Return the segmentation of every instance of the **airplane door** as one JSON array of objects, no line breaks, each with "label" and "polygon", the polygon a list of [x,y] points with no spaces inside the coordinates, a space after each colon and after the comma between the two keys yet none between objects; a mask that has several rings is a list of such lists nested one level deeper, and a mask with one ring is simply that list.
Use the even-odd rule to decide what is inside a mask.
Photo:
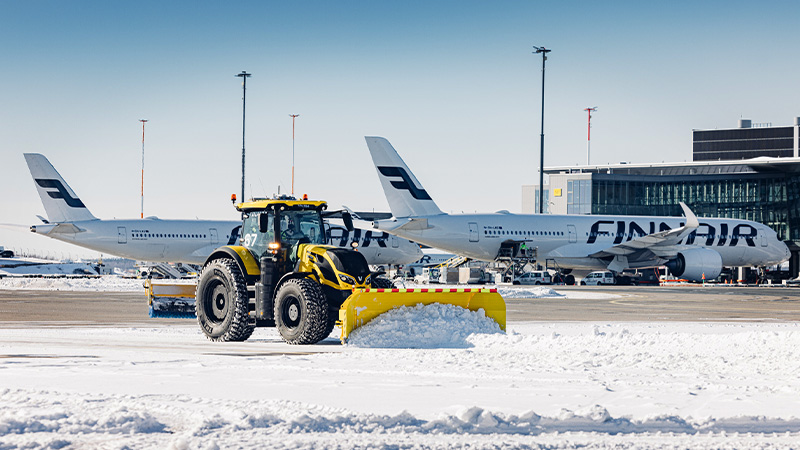
[{"label": "airplane door", "polygon": [[209,231],[210,239],[210,243],[213,244],[218,244],[218,238],[217,229],[213,228],[210,228]]},{"label": "airplane door", "polygon": [[768,245],[768,241],[766,235],[763,230],[759,230],[759,234],[761,245],[761,247],[767,247]]},{"label": "airplane door", "polygon": [[391,242],[392,248],[399,248],[399,242],[397,237],[392,235],[391,238]]},{"label": "airplane door", "polygon": [[577,236],[576,227],[573,225],[568,225],[567,228],[568,228],[569,242],[572,243],[576,243],[577,241]]},{"label": "airplane door", "polygon": [[478,242],[479,240],[478,227],[477,223],[473,222],[469,222],[469,241],[472,242]]},{"label": "airplane door", "polygon": [[127,238],[126,227],[117,227],[118,229],[118,243],[121,244],[126,244],[127,242]]}]

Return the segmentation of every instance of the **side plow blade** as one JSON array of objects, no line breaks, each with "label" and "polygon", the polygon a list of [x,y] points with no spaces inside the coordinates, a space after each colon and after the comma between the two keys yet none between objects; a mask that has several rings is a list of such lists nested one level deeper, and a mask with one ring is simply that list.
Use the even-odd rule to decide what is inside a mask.
[{"label": "side plow blade", "polygon": [[350,333],[355,329],[362,326],[382,314],[394,308],[402,306],[411,307],[421,304],[426,305],[435,303],[450,304],[474,311],[483,310],[486,316],[496,321],[502,330],[506,330],[506,305],[501,295],[494,289],[445,288],[441,289],[369,289],[356,289],[345,301],[339,311],[339,319],[342,331],[341,340],[345,342]]},{"label": "side plow blade", "polygon": [[152,318],[181,318],[192,319],[196,318],[195,313],[195,296],[196,284],[174,284],[153,282],[152,280],[145,281],[145,288],[148,299],[149,309],[149,316]]}]

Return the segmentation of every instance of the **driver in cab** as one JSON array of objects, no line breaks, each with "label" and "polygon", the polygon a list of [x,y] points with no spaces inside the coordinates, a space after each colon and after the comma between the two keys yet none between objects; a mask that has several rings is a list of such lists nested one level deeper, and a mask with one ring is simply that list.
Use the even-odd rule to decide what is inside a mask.
[{"label": "driver in cab", "polygon": [[299,242],[304,238],[308,239],[306,235],[301,232],[292,220],[289,220],[283,228],[281,232],[281,240],[288,242]]}]

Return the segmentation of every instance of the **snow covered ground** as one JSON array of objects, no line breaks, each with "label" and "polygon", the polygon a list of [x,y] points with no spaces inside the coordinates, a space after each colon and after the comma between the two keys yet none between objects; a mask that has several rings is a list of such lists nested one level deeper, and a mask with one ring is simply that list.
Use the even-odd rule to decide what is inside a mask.
[{"label": "snow covered ground", "polygon": [[51,260],[47,260],[35,258],[18,258],[0,258],[0,276],[5,275],[73,275],[77,274],[90,275],[97,273],[92,264],[84,262],[55,262]]},{"label": "snow covered ground", "polygon": [[[112,275],[97,278],[68,277],[54,278],[46,278],[17,277],[11,276],[0,279],[0,289],[9,290],[21,289],[30,290],[106,291],[125,292],[143,291],[143,279],[124,278]],[[592,292],[588,290],[559,293],[551,287],[543,286],[500,286],[489,285],[480,287],[497,288],[499,293],[505,298],[543,298],[547,297],[584,298],[607,298],[614,297],[614,294]],[[445,285],[423,285],[405,284],[405,288],[435,287],[448,288],[465,286]],[[191,283],[196,282],[191,280],[169,280],[174,283]]]},{"label": "snow covered ground", "polygon": [[162,448],[185,449],[249,448],[397,448],[486,449],[509,448],[800,448],[800,325],[793,323],[659,323],[510,322],[505,334],[479,313],[462,314],[439,307],[410,308],[357,330],[344,347],[334,337],[313,346],[296,347],[283,344],[274,329],[260,329],[245,343],[208,343],[192,321],[175,321],[175,325],[140,328],[62,327],[0,329],[0,448]]}]

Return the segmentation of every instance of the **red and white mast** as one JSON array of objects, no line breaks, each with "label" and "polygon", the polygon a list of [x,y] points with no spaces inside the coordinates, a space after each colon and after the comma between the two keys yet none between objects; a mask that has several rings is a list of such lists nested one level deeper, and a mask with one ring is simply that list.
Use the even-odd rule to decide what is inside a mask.
[{"label": "red and white mast", "polygon": [[295,159],[294,154],[295,156],[295,120],[300,114],[291,114],[288,116],[292,117],[292,170],[291,177],[292,175],[291,188],[291,195],[294,195],[294,179]]},{"label": "red and white mast", "polygon": [[596,111],[598,107],[590,107],[583,110],[588,112],[588,117],[587,140],[587,165],[591,164],[590,163],[590,153],[591,131],[591,122],[592,112]]},{"label": "red and white mast", "polygon": [[145,141],[145,123],[149,120],[143,119],[138,120],[142,123],[142,158],[141,181],[141,205],[140,218],[143,218],[143,204],[144,198],[143,193],[144,171],[144,163],[145,149],[144,145]]}]

